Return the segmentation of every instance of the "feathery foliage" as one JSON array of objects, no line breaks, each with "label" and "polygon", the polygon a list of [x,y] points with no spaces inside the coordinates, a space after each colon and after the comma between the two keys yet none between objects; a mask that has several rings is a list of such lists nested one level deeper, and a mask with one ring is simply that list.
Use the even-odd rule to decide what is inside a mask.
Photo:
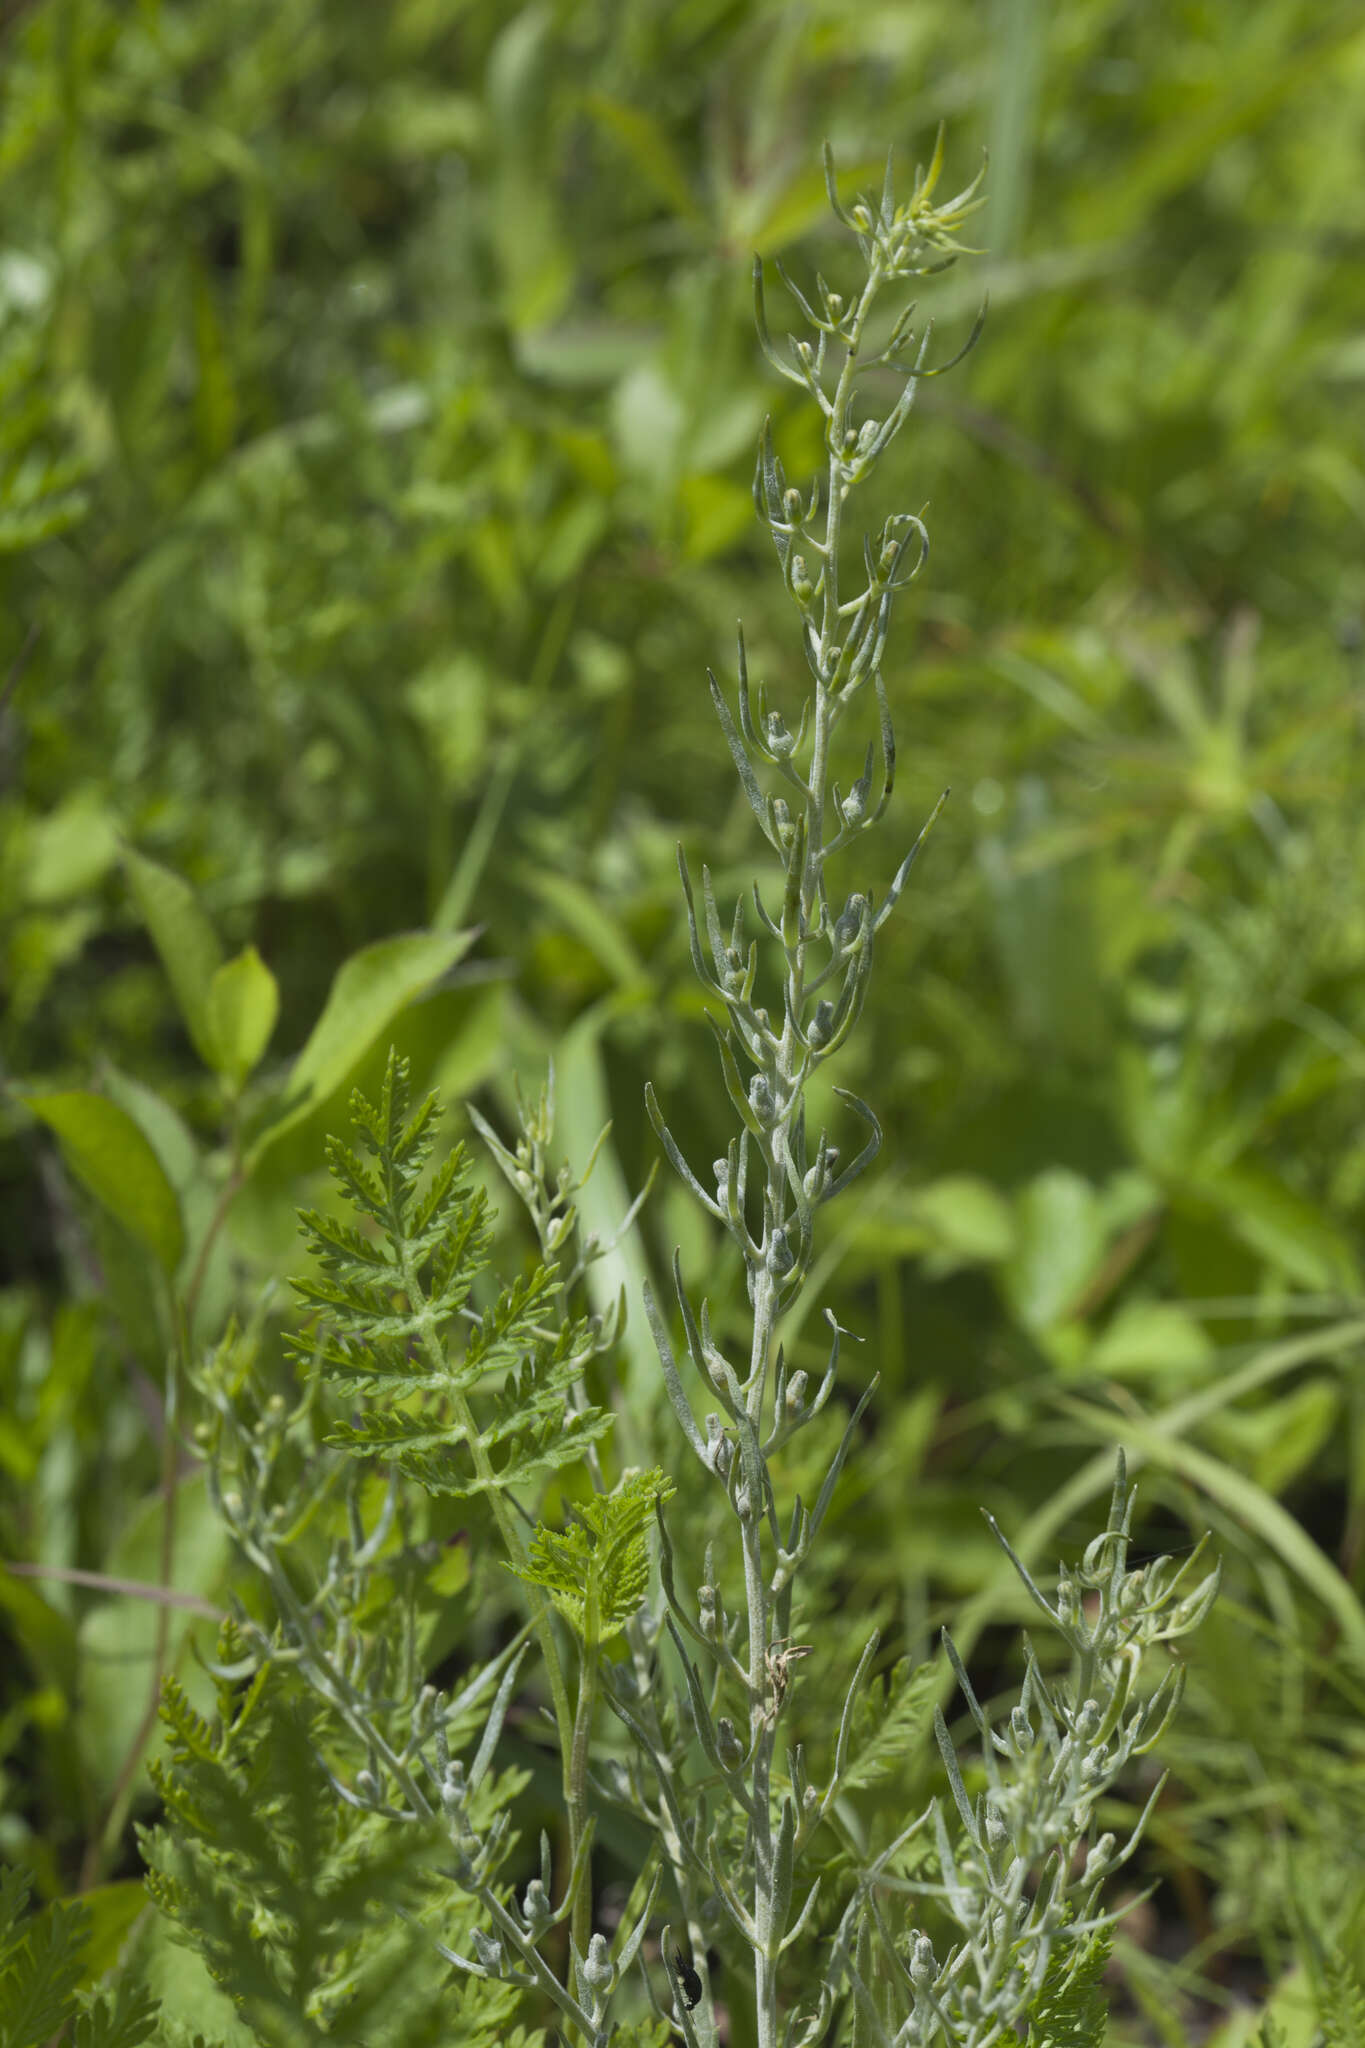
[{"label": "feathery foliage", "polygon": [[73,2048],[141,2048],[153,2039],[158,2017],[156,2002],[125,1976],[108,1992],[86,1990],[90,1913],[84,1905],[55,1902],[37,1914],[24,1918],[31,1880],[20,1869],[0,1865],[0,2048],[43,2048],[70,2026]]},{"label": "feathery foliage", "polygon": [[[470,2043],[503,2040],[515,2004],[510,1995],[466,2007],[419,1924],[431,1907],[441,1849],[438,1830],[395,1830],[381,1818],[335,1796],[336,1730],[325,1730],[317,1698],[265,1664],[245,1687],[219,1681],[219,1714],[212,1723],[195,1713],[177,1683],[168,1680],[162,1705],[170,1753],[152,1768],[166,1807],[165,1821],[142,1836],[150,1896],[202,1959],[255,2037],[270,2048],[329,2041],[437,2048],[455,2024]],[[488,1815],[515,1790],[515,1780],[490,1781],[479,1811]]]},{"label": "feathery foliage", "polygon": [[29,1883],[22,1871],[7,1868],[0,1872],[0,2036],[5,2048],[37,2048],[67,2021],[75,2007],[89,1922],[84,1908],[58,1903],[26,1922],[22,1917],[29,1895]]},{"label": "feathery foliage", "polygon": [[[774,346],[757,265],[755,319],[767,359],[815,404],[828,464],[823,484],[793,487],[764,425],[754,491],[798,619],[812,691],[794,732],[750,678],[740,636],[737,721],[713,676],[712,700],[745,797],[782,875],[780,913],[750,894],[780,970],[772,1009],[759,999],[760,939],[744,942],[744,899],[726,927],[707,866],[699,921],[688,863],[678,856],[694,967],[713,1001],[722,1081],[739,1127],[706,1192],[648,1090],[647,1107],[669,1161],[739,1252],[753,1316],[746,1363],[731,1359],[673,1261],[686,1367],[718,1406],[699,1427],[663,1315],[647,1288],[644,1303],[671,1410],[709,1490],[702,1579],[688,1599],[667,1506],[683,1489],[658,1466],[612,1479],[603,1457],[611,1413],[593,1402],[587,1375],[614,1345],[620,1319],[575,1312],[570,1297],[604,1248],[591,1235],[570,1265],[581,1181],[551,1167],[552,1085],[509,1145],[474,1119],[537,1234],[539,1264],[476,1308],[492,1224],[461,1147],[434,1164],[436,1097],[410,1111],[407,1064],[391,1049],[377,1104],[351,1096],[361,1151],[331,1140],[327,1163],[354,1220],[300,1213],[319,1274],[295,1284],[314,1316],[289,1349],[305,1385],[296,1409],[252,1391],[257,1369],[234,1335],[195,1380],[211,1415],[200,1431],[214,1499],[273,1597],[273,1624],[239,1606],[224,1670],[255,1674],[237,1719],[225,1699],[215,1735],[167,1688],[175,1764],[159,1781],[175,1825],[152,1852],[155,1894],[265,2036],[292,2011],[311,2029],[367,2024],[426,1917],[405,1887],[439,1842],[465,1934],[431,1933],[431,1952],[459,1970],[483,2023],[523,1992],[585,2048],[631,2039],[644,2018],[628,1977],[659,1909],[682,1917],[687,1953],[666,1921],[658,1943],[672,2014],[645,1970],[640,1991],[692,2048],[721,2041],[712,1950],[751,2012],[756,2048],[812,2048],[846,2026],[886,2048],[984,2048],[1034,2018],[1091,2041],[1103,1880],[1136,1852],[1146,1813],[1123,1848],[1093,1833],[1096,1802],[1162,1735],[1181,1693],[1178,1671],[1146,1694],[1137,1682],[1146,1652],[1195,1628],[1215,1596],[1217,1572],[1185,1591],[1192,1561],[1127,1569],[1133,1505],[1121,1453],[1107,1527],[1050,1601],[1010,1551],[1024,1585],[1072,1652],[1070,1682],[1048,1681],[1027,1638],[1025,1687],[1003,1731],[984,1713],[950,1637],[946,1652],[981,1736],[986,1788],[972,1801],[927,1667],[872,1684],[875,1632],[855,1664],[823,1781],[811,1775],[799,1640],[807,1568],[878,1380],[874,1374],[819,1462],[815,1499],[783,1497],[785,1463],[834,1397],[844,1333],[835,1317],[821,1385],[788,1368],[776,1329],[812,1274],[819,1212],[867,1170],[882,1140],[873,1109],[835,1089],[868,1136],[847,1165],[825,1132],[809,1147],[806,1094],[857,1024],[881,931],[906,886],[923,831],[878,901],[857,889],[835,910],[827,872],[889,809],[896,747],[882,666],[894,606],[924,562],[928,536],[918,514],[894,513],[861,537],[862,585],[847,589],[854,500],[907,420],[922,380],[940,373],[904,307],[874,349],[870,323],[883,290],[952,262],[977,186],[937,203],[943,136],[902,204],[889,165],[881,197],[842,205],[827,156],[828,197],[866,272],[854,296],[788,284],[813,339]],[[524,1627],[450,1701],[423,1679],[413,1597],[375,1601],[419,1518],[454,1498],[487,1515],[529,1609]],[[508,1869],[516,1838],[491,1771],[532,1645],[549,1695],[567,1826],[567,1868],[556,1887],[550,1847],[519,1893]],[[931,1718],[951,1797],[909,1819],[855,1806],[926,1735]],[[614,1808],[644,1833],[613,1939],[596,1926],[595,1829]],[[870,696],[877,732],[847,793],[834,777],[836,735]],[[346,1518],[322,1567],[300,1540],[346,1466]],[[355,1960],[385,1902],[400,1930],[367,1969]],[[320,1775],[341,1802],[325,1824],[311,1808]],[[877,413],[866,371],[887,375],[898,391]],[[556,1529],[543,1496],[570,1479]],[[455,1754],[457,1735],[478,1728],[472,1760]],[[370,1471],[388,1474],[380,1501],[364,1491]],[[656,1592],[648,1539],[662,1535]],[[623,1732],[604,1740],[603,1705]]]},{"label": "feathery foliage", "polygon": [[1319,2015],[1327,2048],[1365,2048],[1365,1982],[1355,1963],[1345,1954],[1335,1953],[1324,1961],[1319,1999]]},{"label": "feathery foliage", "polygon": [[1074,1948],[1057,1952],[1050,1961],[1042,1986],[1028,2013],[1026,2048],[1102,2048],[1107,2033],[1108,2003],[1101,1978],[1112,1953],[1112,1936],[1102,1928]]},{"label": "feathery foliage", "polygon": [[[291,1348],[345,1390],[385,1406],[365,1405],[327,1439],[350,1453],[393,1462],[429,1492],[463,1496],[489,1489],[525,1485],[553,1467],[574,1462],[610,1425],[609,1415],[591,1406],[575,1407],[565,1399],[592,1354],[593,1338],[585,1320],[563,1322],[552,1336],[544,1325],[559,1284],[552,1265],[509,1287],[479,1316],[466,1310],[475,1280],[486,1264],[490,1234],[486,1197],[471,1189],[468,1155],[457,1146],[420,1188],[432,1148],[438,1098],[430,1094],[409,1118],[408,1065],[391,1057],[377,1107],[355,1091],[350,1112],[373,1166],[337,1139],[327,1144],[330,1171],[356,1216],[370,1221],[374,1234],[309,1209],[301,1214],[307,1240],[323,1276],[293,1283],[326,1320],[316,1337],[291,1340]],[[470,1399],[494,1381],[491,1418],[480,1428]],[[421,1396],[417,1411],[394,1404]]]},{"label": "feathery foliage", "polygon": [[649,1578],[649,1539],[657,1508],[676,1491],[658,1469],[629,1476],[612,1494],[591,1496],[579,1507],[569,1503],[569,1522],[560,1533],[539,1525],[535,1532],[526,1564],[516,1568],[519,1578],[544,1590],[590,1651],[618,1634],[638,1612],[647,1594]]}]

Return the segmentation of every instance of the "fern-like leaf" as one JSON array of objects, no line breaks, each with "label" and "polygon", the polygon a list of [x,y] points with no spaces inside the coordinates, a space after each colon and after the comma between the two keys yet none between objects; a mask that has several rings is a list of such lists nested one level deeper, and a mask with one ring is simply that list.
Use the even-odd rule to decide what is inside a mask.
[{"label": "fern-like leaf", "polygon": [[1354,1965],[1339,1953],[1325,1960],[1318,1999],[1320,2020],[1327,2048],[1365,2048],[1365,1984]]},{"label": "fern-like leaf", "polygon": [[[586,1320],[560,1321],[558,1272],[547,1264],[514,1282],[478,1317],[466,1310],[473,1282],[486,1260],[491,1225],[484,1196],[470,1190],[468,1158],[457,1147],[418,1193],[433,1143],[439,1104],[433,1094],[409,1117],[407,1064],[391,1052],[378,1105],[354,1093],[350,1111],[369,1157],[329,1140],[328,1162],[359,1223],[300,1211],[305,1235],[321,1272],[293,1286],[319,1312],[305,1337],[287,1340],[292,1351],[359,1404],[325,1439],[335,1448],[396,1466],[431,1494],[466,1497],[522,1485],[578,1457],[610,1428],[610,1413],[584,1404],[575,1389],[585,1363],[594,1354],[594,1334]],[[495,1411],[485,1420],[473,1415],[468,1398],[492,1383]]]},{"label": "fern-like leaf", "polygon": [[31,1879],[25,1871],[16,1867],[0,1865],[0,1981],[26,1937],[24,1915],[31,1889]]},{"label": "fern-like leaf", "polygon": [[[443,1939],[467,1940],[466,1910],[437,1879],[444,1842],[440,1830],[418,1825],[395,1829],[378,1814],[358,1812],[330,1797],[320,1753],[328,1717],[279,1667],[271,1667],[267,1684],[244,1699],[241,1713],[205,1744],[172,1691],[164,1704],[172,1756],[154,1767],[158,1787],[171,1804],[172,1826],[140,1832],[150,1894],[227,1994],[264,2048],[441,2048],[449,2039],[481,2045],[506,2037],[517,1997],[514,1988],[481,1986],[468,2012],[433,1945],[414,1919],[440,1905]],[[483,1824],[518,1790],[516,1777],[487,1776],[479,1793]],[[364,1752],[332,1767],[352,1775]],[[95,2039],[88,2048],[132,2048],[132,2044]]]},{"label": "fern-like leaf", "polygon": [[0,2048],[39,2048],[68,2023],[77,2007],[77,1988],[83,1976],[91,1921],[86,1907],[57,1901],[26,1921],[19,1919],[28,1896],[28,1881],[9,1870],[0,1889],[0,1955]]},{"label": "fern-like leaf", "polygon": [[1053,1949],[1044,1980],[1026,2015],[1028,2023],[1027,2048],[1102,2048],[1107,2026],[1108,2003],[1101,1980],[1112,1951],[1112,1938],[1102,1929],[1075,1943],[1058,1943]]},{"label": "fern-like leaf", "polygon": [[72,2032],[72,2048],[142,2048],[155,2037],[159,2016],[158,2001],[145,1991],[135,1989],[125,1976],[112,1991],[95,1996],[76,2020]]},{"label": "fern-like leaf", "polygon": [[581,1507],[569,1506],[569,1525],[560,1533],[538,1525],[525,1566],[515,1568],[520,1578],[544,1590],[580,1637],[593,1646],[618,1633],[638,1610],[647,1592],[649,1569],[648,1535],[654,1521],[655,1500],[667,1500],[676,1490],[658,1468],[626,1478],[613,1494],[594,1496]]},{"label": "fern-like leaf", "polygon": [[325,1147],[332,1176],[360,1220],[360,1226],[307,1209],[299,1212],[306,1241],[320,1268],[316,1276],[292,1282],[296,1292],[320,1311],[328,1326],[321,1343],[290,1339],[290,1348],[350,1388],[384,1387],[390,1395],[439,1390],[448,1380],[440,1358],[450,1326],[467,1304],[474,1279],[486,1263],[491,1231],[486,1197],[470,1188],[469,1156],[458,1146],[438,1168],[424,1196],[416,1191],[432,1149],[439,1106],[434,1093],[409,1117],[408,1063],[391,1050],[377,1106],[354,1090],[349,1112],[375,1165],[333,1137]]},{"label": "fern-like leaf", "polygon": [[917,1749],[931,1725],[938,1676],[932,1663],[913,1668],[909,1659],[901,1659],[891,1673],[884,1691],[877,1687],[857,1703],[849,1748],[851,1760],[839,1780],[844,1790],[861,1789],[880,1781],[897,1769]]}]

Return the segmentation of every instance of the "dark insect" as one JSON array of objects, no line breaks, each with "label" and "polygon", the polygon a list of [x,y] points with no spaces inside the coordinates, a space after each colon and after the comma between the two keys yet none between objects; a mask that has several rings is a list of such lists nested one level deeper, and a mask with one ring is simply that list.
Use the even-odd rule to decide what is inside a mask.
[{"label": "dark insect", "polygon": [[684,1958],[681,1950],[675,1947],[674,1956],[675,1969],[679,1977],[685,1997],[688,2011],[695,2009],[702,1996],[702,1985],[700,1977],[693,1967]]}]

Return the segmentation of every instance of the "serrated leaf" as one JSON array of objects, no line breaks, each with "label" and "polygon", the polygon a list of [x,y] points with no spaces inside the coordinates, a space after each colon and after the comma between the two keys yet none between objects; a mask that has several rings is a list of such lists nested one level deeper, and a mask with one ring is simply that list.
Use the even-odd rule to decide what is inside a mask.
[{"label": "serrated leaf", "polygon": [[668,1500],[676,1490],[659,1468],[625,1479],[612,1495],[595,1495],[585,1503],[568,1507],[569,1521],[560,1533],[538,1526],[525,1564],[514,1569],[523,1582],[540,1587],[590,1648],[617,1635],[638,1610],[648,1588],[650,1531],[654,1523],[656,1501]]},{"label": "serrated leaf", "polygon": [[1112,1952],[1112,1939],[1105,1930],[1076,1941],[1058,1942],[1052,1951],[1043,1983],[1028,2009],[1027,2048],[1102,2048],[1107,2032],[1108,2004],[1102,1976]]},{"label": "serrated leaf", "polygon": [[82,1906],[58,1901],[36,1916],[22,1929],[22,1938],[10,1951],[0,1978],[0,2048],[40,2048],[71,2018],[83,1969],[84,1951],[89,1929],[89,1915]]},{"label": "serrated leaf", "polygon": [[896,1771],[919,1747],[930,1727],[938,1686],[938,1673],[931,1663],[912,1669],[909,1659],[902,1659],[892,1670],[883,1693],[874,1689],[860,1701],[850,1746],[851,1760],[842,1777],[840,1785],[849,1790],[863,1789]]}]

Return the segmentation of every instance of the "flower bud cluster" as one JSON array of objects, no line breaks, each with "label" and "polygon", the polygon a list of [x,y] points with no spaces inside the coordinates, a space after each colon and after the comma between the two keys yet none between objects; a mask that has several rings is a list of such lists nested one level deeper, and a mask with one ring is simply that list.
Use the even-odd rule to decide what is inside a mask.
[{"label": "flower bud cluster", "polygon": [[909,1886],[941,1894],[962,1938],[943,1964],[932,2013],[927,2008],[898,2039],[925,2048],[945,2033],[963,2048],[973,2048],[1017,2025],[1054,1945],[1106,1923],[1098,1902],[1100,1884],[1132,1857],[1160,1789],[1159,1783],[1122,1849],[1111,1832],[1089,1841],[1096,1806],[1129,1763],[1156,1743],[1179,1702],[1184,1672],[1168,1664],[1152,1690],[1138,1685],[1144,1654],[1205,1612],[1217,1588],[1216,1570],[1187,1594],[1181,1585],[1201,1547],[1176,1571],[1166,1558],[1128,1572],[1127,1551],[1134,1504],[1121,1457],[1107,1527],[1087,1548],[1079,1568],[1060,1573],[1055,1603],[1049,1603],[1001,1537],[1030,1594],[1046,1612],[1074,1654],[1071,1681],[1047,1680],[1026,1638],[1026,1675],[1021,1697],[998,1729],[979,1705],[951,1638],[943,1639],[980,1737],[987,1789],[971,1802],[943,1718],[935,1723],[962,1831],[954,1845],[937,1804],[932,1808],[942,1885]]}]

